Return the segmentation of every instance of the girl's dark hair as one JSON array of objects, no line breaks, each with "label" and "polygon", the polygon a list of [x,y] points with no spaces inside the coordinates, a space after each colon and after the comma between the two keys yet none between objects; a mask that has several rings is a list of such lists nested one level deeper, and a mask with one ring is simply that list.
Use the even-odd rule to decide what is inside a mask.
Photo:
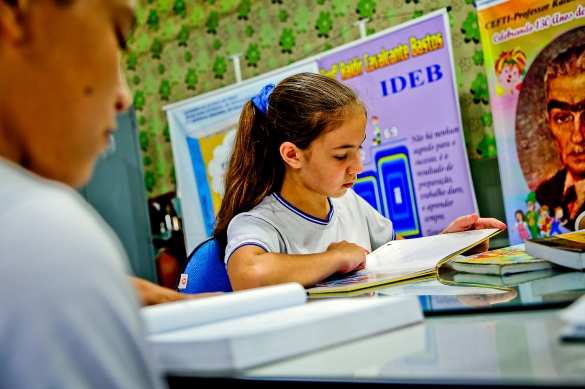
[{"label": "girl's dark hair", "polygon": [[247,102],[242,111],[232,154],[225,176],[225,192],[217,218],[213,234],[224,247],[227,243],[227,228],[233,217],[240,213],[248,211],[260,203],[264,197],[280,189],[285,169],[279,150],[281,143],[290,142],[302,150],[307,149],[313,141],[326,132],[338,126],[352,114],[366,114],[366,108],[353,90],[334,79],[314,73],[301,73],[284,79],[276,86],[270,96],[266,115],[259,111],[251,101]]}]

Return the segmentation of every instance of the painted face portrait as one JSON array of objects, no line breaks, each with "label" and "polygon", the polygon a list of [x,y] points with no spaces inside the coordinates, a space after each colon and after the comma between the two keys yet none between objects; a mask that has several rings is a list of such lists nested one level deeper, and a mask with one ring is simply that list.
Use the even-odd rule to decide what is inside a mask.
[{"label": "painted face portrait", "polygon": [[550,216],[557,207],[561,208],[567,223],[564,227],[572,231],[576,217],[585,210],[585,47],[585,27],[579,27],[564,33],[553,40],[538,54],[527,70],[523,80],[516,111],[516,128],[515,135],[518,158],[529,189],[535,193],[538,206],[548,205]]},{"label": "painted face portrait", "polygon": [[562,162],[574,177],[585,177],[585,68],[582,73],[578,67],[574,73],[555,77],[548,83],[547,92],[547,121],[549,129],[555,140]]}]

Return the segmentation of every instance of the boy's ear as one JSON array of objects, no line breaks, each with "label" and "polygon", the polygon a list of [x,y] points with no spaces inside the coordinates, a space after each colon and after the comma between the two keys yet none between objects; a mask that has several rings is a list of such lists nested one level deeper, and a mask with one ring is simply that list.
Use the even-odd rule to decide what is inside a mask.
[{"label": "boy's ear", "polygon": [[27,30],[26,27],[26,16],[29,12],[30,4],[30,0],[0,0],[0,37],[12,43],[20,43],[25,39]]},{"label": "boy's ear", "polygon": [[293,143],[289,142],[285,142],[281,144],[280,149],[280,154],[285,163],[294,169],[299,169],[301,166],[301,150],[296,147]]}]

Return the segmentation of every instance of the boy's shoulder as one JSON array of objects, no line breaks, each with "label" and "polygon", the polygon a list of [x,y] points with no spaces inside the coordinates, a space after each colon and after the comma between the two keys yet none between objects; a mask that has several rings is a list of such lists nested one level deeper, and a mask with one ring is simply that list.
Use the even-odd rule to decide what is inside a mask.
[{"label": "boy's shoulder", "polygon": [[4,160],[0,159],[0,182],[2,182],[0,189],[0,208],[6,211],[17,206],[24,207],[31,209],[37,208],[37,211],[41,211],[47,207],[52,208],[61,206],[66,208],[78,206],[83,202],[81,196],[71,188],[61,183],[43,178],[21,167]]}]

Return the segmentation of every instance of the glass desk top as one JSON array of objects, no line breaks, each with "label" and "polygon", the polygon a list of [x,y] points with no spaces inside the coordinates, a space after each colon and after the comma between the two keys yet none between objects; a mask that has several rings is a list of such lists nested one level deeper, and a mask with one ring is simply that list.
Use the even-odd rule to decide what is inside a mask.
[{"label": "glass desk top", "polygon": [[309,296],[309,301],[334,297],[369,298],[382,298],[386,296],[403,295],[414,295],[418,296],[426,316],[450,314],[462,314],[481,311],[510,311],[530,309],[553,308],[559,308],[567,306],[585,293],[585,273],[580,271],[568,271],[561,268],[522,273],[510,276],[499,276],[479,274],[463,273],[455,271],[448,264],[441,267],[438,275],[396,284],[382,285],[364,292],[357,291],[346,294],[341,293],[334,296],[330,295],[322,297]]},{"label": "glass desk top", "polygon": [[585,345],[559,342],[559,333],[564,325],[557,317],[557,310],[539,310],[539,311],[505,313],[489,313],[478,315],[437,316],[426,319],[424,323],[389,332],[245,371],[240,377],[254,378],[325,379],[349,381],[408,383],[505,385],[558,385],[585,386]]},{"label": "glass desk top", "polygon": [[[199,386],[216,386],[222,383],[241,384],[247,381],[254,386],[295,385],[333,386],[342,383],[390,383],[406,386],[429,384],[444,387],[452,385],[513,386],[570,386],[585,387],[585,343],[568,343],[560,340],[560,334],[565,325],[558,317],[560,308],[568,305],[585,293],[585,272],[553,270],[514,279],[486,280],[482,283],[472,282],[447,266],[441,268],[438,276],[400,284],[382,286],[364,293],[339,297],[356,299],[384,298],[397,295],[414,295],[418,297],[426,317],[423,323],[391,331],[254,368],[228,374],[222,377],[189,376],[171,377],[169,381],[171,388]],[[505,282],[505,285],[487,285],[486,281]],[[317,301],[321,298],[309,298],[309,303]]]}]

